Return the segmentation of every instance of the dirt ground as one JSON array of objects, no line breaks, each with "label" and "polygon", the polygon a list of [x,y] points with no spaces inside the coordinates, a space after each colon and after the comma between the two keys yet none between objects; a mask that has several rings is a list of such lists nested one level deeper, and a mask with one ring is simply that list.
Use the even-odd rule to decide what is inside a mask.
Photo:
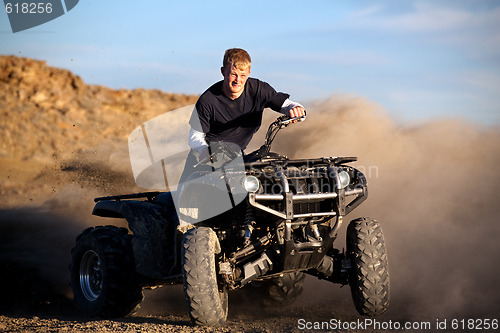
[{"label": "dirt ground", "polygon": [[[359,317],[353,307],[348,288],[339,289],[326,282],[318,284],[316,280],[307,278],[304,286],[305,292],[295,304],[281,308],[259,308],[250,299],[242,299],[238,292],[230,294],[230,308],[227,324],[221,327],[199,327],[191,324],[184,301],[182,286],[166,286],[153,290],[145,290],[145,298],[138,311],[128,317],[109,320],[87,317],[74,308],[69,299],[59,297],[43,304],[20,303],[13,307],[5,314],[0,316],[0,331],[11,332],[176,332],[322,332],[374,332],[373,327],[361,326],[353,326],[347,329],[338,329],[334,326],[344,322],[354,325],[365,318]],[[376,319],[387,324],[395,319],[387,314]],[[314,289],[322,287],[322,296],[318,296]],[[319,329],[314,329],[314,325],[324,325]],[[403,323],[407,320],[403,318],[398,319]],[[409,330],[399,330],[404,332]]]}]

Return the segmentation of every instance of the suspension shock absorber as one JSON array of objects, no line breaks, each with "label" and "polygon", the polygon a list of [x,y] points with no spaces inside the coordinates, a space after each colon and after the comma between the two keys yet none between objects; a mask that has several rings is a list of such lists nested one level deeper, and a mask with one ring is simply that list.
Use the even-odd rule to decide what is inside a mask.
[{"label": "suspension shock absorber", "polygon": [[310,221],[309,224],[309,226],[311,230],[312,231],[314,236],[318,241],[322,241],[322,238],[318,229],[317,223],[316,225],[314,222],[315,221]]},{"label": "suspension shock absorber", "polygon": [[244,242],[245,246],[249,244],[250,244],[250,239],[256,223],[255,218],[255,214],[254,207],[249,204],[247,205],[246,216],[246,221],[244,238]]}]

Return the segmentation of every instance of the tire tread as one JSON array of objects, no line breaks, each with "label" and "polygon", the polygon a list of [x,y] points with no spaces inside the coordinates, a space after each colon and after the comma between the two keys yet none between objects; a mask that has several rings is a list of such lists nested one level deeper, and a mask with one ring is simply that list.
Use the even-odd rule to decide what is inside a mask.
[{"label": "tire tread", "polygon": [[220,292],[218,286],[215,266],[216,264],[215,255],[220,252],[220,248],[216,235],[210,228],[199,227],[188,230],[184,236],[182,246],[182,263],[184,278],[184,289],[190,317],[193,323],[197,325],[216,326],[224,324],[227,318],[227,291],[223,292],[223,299],[221,300]]},{"label": "tire tread", "polygon": [[377,221],[371,218],[359,218],[351,222],[348,227],[347,234],[347,249],[349,257],[352,258],[352,268],[349,280],[354,303],[357,310],[361,315],[372,316],[377,316],[385,313],[389,305],[390,291],[390,282],[388,268],[388,262],[384,239],[381,227]]}]

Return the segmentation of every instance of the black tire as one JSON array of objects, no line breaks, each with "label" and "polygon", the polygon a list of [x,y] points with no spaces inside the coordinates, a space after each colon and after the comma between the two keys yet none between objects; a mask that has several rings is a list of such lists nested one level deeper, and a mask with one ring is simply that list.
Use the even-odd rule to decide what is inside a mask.
[{"label": "black tire", "polygon": [[347,254],[352,266],[349,275],[349,283],[354,303],[356,309],[361,315],[370,316],[377,316],[385,313],[389,305],[390,285],[387,254],[382,230],[378,222],[371,218],[360,218],[351,221],[347,229]]},{"label": "black tire", "polygon": [[260,282],[255,282],[250,285],[247,293],[253,298],[258,297],[258,303],[264,306],[269,307],[277,306],[281,307],[293,304],[303,291],[303,283],[305,278],[305,274],[301,272],[295,272],[291,273],[287,273],[282,276]]},{"label": "black tire", "polygon": [[184,285],[184,291],[189,313],[192,323],[197,325],[214,326],[222,325],[226,322],[228,310],[228,292],[222,283],[218,283],[216,267],[217,261],[216,255],[221,251],[216,234],[212,229],[204,227],[198,227],[188,230],[184,235],[182,245],[182,266]]},{"label": "black tire", "polygon": [[123,317],[129,314],[136,308],[143,298],[142,287],[137,277],[131,244],[131,237],[127,229],[110,226],[103,226],[87,229],[76,238],[76,245],[72,250],[72,262],[70,266],[71,282],[76,306],[88,315],[109,318]]}]

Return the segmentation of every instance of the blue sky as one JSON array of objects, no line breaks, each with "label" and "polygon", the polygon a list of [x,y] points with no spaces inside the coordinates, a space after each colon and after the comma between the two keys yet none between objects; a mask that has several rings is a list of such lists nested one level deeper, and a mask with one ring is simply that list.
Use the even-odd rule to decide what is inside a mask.
[{"label": "blue sky", "polygon": [[220,68],[224,49],[241,46],[249,51],[253,59],[252,75],[270,83],[278,90],[288,92],[297,101],[317,100],[340,94],[350,94],[367,98],[378,103],[398,121],[419,121],[439,117],[458,117],[484,124],[500,125],[500,1],[473,0],[429,1],[384,0],[380,1],[254,1],[246,3],[231,1],[99,1],[81,0],[76,7],[64,15],[43,25],[22,32],[12,33],[5,11],[0,13],[0,52],[45,60],[50,65],[69,69],[83,78],[86,83],[103,85],[115,88],[151,88],[172,92],[200,94],[214,82],[221,79]]}]

